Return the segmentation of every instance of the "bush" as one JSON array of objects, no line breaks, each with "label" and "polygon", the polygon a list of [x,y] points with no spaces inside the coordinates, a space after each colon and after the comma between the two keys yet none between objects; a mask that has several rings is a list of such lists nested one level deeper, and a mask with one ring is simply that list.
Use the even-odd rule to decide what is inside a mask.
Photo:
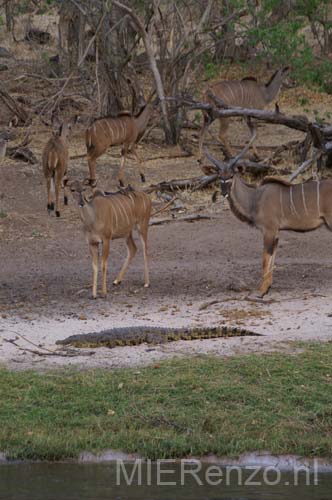
[{"label": "bush", "polygon": [[319,9],[326,7],[326,0],[303,0],[298,4],[296,9],[291,10],[285,18],[274,23],[271,22],[273,9],[280,3],[273,0],[265,0],[258,16],[258,21],[254,27],[248,28],[246,35],[251,46],[257,49],[258,57],[265,61],[268,60],[273,66],[290,65],[292,68],[292,75],[298,83],[303,83],[308,85],[313,84],[323,91],[332,93],[332,61],[325,57],[319,59],[315,57],[313,49],[303,34],[302,30]]}]

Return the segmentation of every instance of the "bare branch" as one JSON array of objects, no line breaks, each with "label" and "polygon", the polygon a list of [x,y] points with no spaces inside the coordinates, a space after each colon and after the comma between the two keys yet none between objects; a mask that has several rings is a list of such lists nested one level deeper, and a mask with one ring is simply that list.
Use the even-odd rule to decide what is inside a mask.
[{"label": "bare branch", "polygon": [[307,132],[309,128],[309,120],[304,116],[293,116],[289,117],[283,113],[279,113],[251,108],[229,107],[225,105],[225,109],[219,109],[207,103],[204,103],[193,100],[178,98],[168,98],[168,100],[174,100],[181,101],[181,105],[188,105],[192,109],[200,109],[207,112],[211,117],[212,120],[222,117],[243,117],[245,116],[254,118],[261,121],[264,121],[275,124],[281,124],[305,132]]},{"label": "bare branch", "polygon": [[162,219],[152,219],[149,224],[151,226],[161,225],[174,222],[193,222],[197,221],[206,220],[217,219],[218,217],[210,215],[192,214],[193,215],[189,215],[181,217],[170,217]]},{"label": "bare branch", "polygon": [[301,165],[296,171],[291,174],[289,178],[289,182],[292,182],[296,177],[302,173],[313,163],[318,160],[322,153],[323,152],[319,151],[315,153],[312,158],[308,159],[301,164]]},{"label": "bare branch", "polygon": [[76,8],[79,9],[82,14],[86,17],[87,17],[87,12],[83,9],[81,5],[79,4],[74,0],[70,0],[70,2],[74,5],[75,5]]},{"label": "bare branch", "polygon": [[98,34],[101,28],[106,15],[106,10],[100,19],[97,27],[94,34],[91,38],[88,44],[84,53],[80,59],[77,64],[77,68],[71,72],[65,81],[61,89],[46,102],[45,106],[41,110],[40,114],[44,113],[47,108],[49,102],[51,102],[54,100],[51,110],[54,109],[73,76],[74,76],[75,70],[79,68],[82,65],[88,54],[91,46]]},{"label": "bare branch", "polygon": [[214,3],[214,0],[209,0],[209,2],[198,24],[194,34],[199,32],[202,31],[203,27],[207,20],[210,14],[212,7]]},{"label": "bare branch", "polygon": [[151,35],[149,31],[147,32],[141,20],[135,12],[135,11],[117,0],[113,0],[113,4],[126,12],[133,20],[141,33],[142,38],[149,61],[149,62],[155,81],[157,93],[160,100],[160,104],[162,112],[165,127],[166,135],[171,139],[172,134],[168,116],[166,104],[165,99],[165,95],[164,86],[161,77],[153,50],[152,46]]}]

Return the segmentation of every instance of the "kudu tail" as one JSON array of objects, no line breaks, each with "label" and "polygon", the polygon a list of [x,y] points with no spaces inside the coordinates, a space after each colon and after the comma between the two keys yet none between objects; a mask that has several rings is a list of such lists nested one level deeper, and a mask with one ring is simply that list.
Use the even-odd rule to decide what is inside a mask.
[{"label": "kudu tail", "polygon": [[53,177],[58,163],[58,159],[57,155],[55,151],[51,150],[52,151],[49,151],[46,157],[46,162],[44,159],[43,164],[44,175],[47,177]]},{"label": "kudu tail", "polygon": [[92,131],[92,127],[90,127],[86,130],[85,134],[85,138],[86,146],[88,151],[92,149],[93,147]]}]

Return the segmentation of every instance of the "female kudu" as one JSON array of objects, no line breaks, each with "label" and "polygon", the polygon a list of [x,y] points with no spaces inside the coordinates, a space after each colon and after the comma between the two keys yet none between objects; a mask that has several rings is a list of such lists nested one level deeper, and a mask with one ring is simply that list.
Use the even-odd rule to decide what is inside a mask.
[{"label": "female kudu", "polygon": [[64,121],[59,128],[57,133],[54,133],[44,147],[42,155],[42,165],[47,187],[47,209],[50,214],[54,209],[54,202],[52,201],[51,184],[54,183],[55,195],[55,212],[57,217],[60,217],[59,202],[59,198],[61,186],[64,188],[64,205],[68,205],[68,199],[65,191],[66,177],[69,157],[68,142],[68,138],[73,127],[77,121],[77,115],[71,119]]},{"label": "female kudu", "polygon": [[89,171],[89,179],[86,181],[92,186],[96,186],[96,162],[99,157],[106,152],[109,146],[122,145],[121,156],[121,160],[118,177],[121,186],[124,186],[124,167],[127,154],[130,150],[134,155],[140,169],[140,175],[142,182],[145,182],[145,177],[141,166],[141,162],[136,150],[136,145],[138,141],[144,133],[156,107],[156,103],[147,102],[136,116],[131,115],[128,111],[121,112],[115,117],[105,117],[96,119],[86,131],[86,142]]},{"label": "female kudu", "polygon": [[149,264],[147,235],[151,209],[151,199],[146,193],[134,190],[129,187],[114,193],[105,193],[95,189],[89,197],[87,191],[88,187],[77,181],[71,181],[68,185],[74,198],[77,203],[80,217],[83,223],[83,227],[89,246],[92,258],[93,276],[92,297],[97,298],[97,288],[99,261],[99,244],[102,244],[102,296],[105,297],[107,293],[106,275],[107,271],[107,262],[111,239],[126,238],[128,254],[120,272],[114,281],[114,285],[120,284],[137,250],[132,234],[136,227],[140,235],[143,247],[145,266],[145,287],[149,287]]}]

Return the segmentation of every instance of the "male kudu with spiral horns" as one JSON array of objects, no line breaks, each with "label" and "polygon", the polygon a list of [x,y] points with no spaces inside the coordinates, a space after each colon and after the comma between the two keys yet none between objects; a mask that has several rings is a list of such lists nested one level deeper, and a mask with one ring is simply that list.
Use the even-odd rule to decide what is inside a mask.
[{"label": "male kudu with spiral horns", "polygon": [[212,170],[218,173],[222,195],[228,198],[232,212],[241,220],[259,229],[263,234],[264,247],[263,254],[263,273],[261,283],[257,292],[251,295],[252,298],[262,298],[269,290],[272,284],[274,263],[278,242],[279,231],[286,230],[301,232],[312,231],[325,224],[332,231],[332,179],[314,180],[293,184],[283,179],[276,177],[266,177],[259,186],[249,184],[239,175],[237,165],[241,159],[245,155],[257,135],[249,119],[248,124],[251,131],[251,139],[238,155],[224,163],[216,159],[205,149],[205,154],[214,166],[203,166],[202,170],[206,173]]}]

